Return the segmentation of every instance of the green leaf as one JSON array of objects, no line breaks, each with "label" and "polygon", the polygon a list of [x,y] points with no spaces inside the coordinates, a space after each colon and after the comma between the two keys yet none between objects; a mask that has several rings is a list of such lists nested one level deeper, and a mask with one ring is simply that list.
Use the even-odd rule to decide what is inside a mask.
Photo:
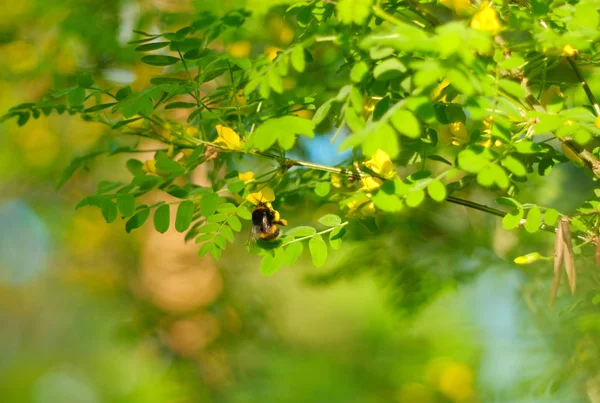
[{"label": "green leaf", "polygon": [[156,209],[154,215],[154,225],[156,230],[160,233],[165,233],[169,229],[170,223],[170,208],[168,204],[163,204]]},{"label": "green leaf", "polygon": [[285,233],[286,236],[301,237],[310,236],[316,233],[316,229],[312,227],[306,226],[297,226],[299,227],[292,228]]},{"label": "green leaf", "polygon": [[193,108],[197,107],[197,103],[187,102],[173,102],[166,105],[165,104],[165,108],[166,110],[173,109],[182,109]]},{"label": "green leaf", "polygon": [[261,274],[267,276],[275,274],[282,266],[284,262],[285,255],[281,249],[275,251],[274,255],[269,254],[265,254],[261,262],[260,268]]},{"label": "green leaf", "polygon": [[135,197],[130,194],[124,194],[117,197],[117,205],[119,210],[124,217],[128,217],[133,215],[135,211]]},{"label": "green leaf", "polygon": [[[221,234],[217,234],[215,237],[213,242],[221,249],[224,249],[226,246],[226,241],[223,235]],[[227,226],[226,228],[228,228]]]},{"label": "green leaf", "polygon": [[83,113],[91,113],[106,109],[117,104],[116,102],[110,102],[112,103],[108,103],[100,104],[96,105],[89,108],[84,109]]},{"label": "green leaf", "polygon": [[126,226],[126,232],[128,233],[134,229],[141,227],[145,223],[148,218],[150,213],[150,209],[148,207],[144,207],[141,209],[127,221]]},{"label": "green leaf", "polygon": [[371,10],[372,0],[339,0],[336,5],[337,12],[339,20],[344,24],[356,24],[360,25],[364,23],[370,14]]},{"label": "green leaf", "polygon": [[169,45],[171,43],[169,42],[152,42],[154,43],[149,43],[138,46],[135,49],[135,51],[142,52],[151,51],[163,48]]},{"label": "green leaf", "polygon": [[117,211],[117,207],[115,203],[108,199],[102,199],[101,203],[100,205],[102,214],[105,219],[107,223],[112,223],[116,218],[118,213]]},{"label": "green leaf", "polygon": [[141,161],[134,159],[129,159],[126,163],[126,167],[131,174],[135,176],[141,176],[145,175],[145,173],[142,168],[143,168],[143,164]]},{"label": "green leaf", "polygon": [[239,217],[235,216],[231,215],[227,221],[227,222],[232,229],[237,232],[240,232],[242,228],[242,226],[241,221],[237,218]]},{"label": "green leaf", "polygon": [[342,241],[342,239],[346,232],[346,228],[341,226],[337,226],[331,233],[330,231],[329,239],[329,243],[332,248],[332,249],[337,250],[341,247]]},{"label": "green leaf", "polygon": [[310,239],[309,244],[309,248],[312,258],[313,265],[316,267],[320,267],[324,265],[326,261],[327,257],[327,247],[321,235],[317,235]]},{"label": "green leaf", "polygon": [[203,217],[207,217],[211,215],[215,212],[217,205],[219,201],[219,196],[215,193],[206,193],[202,198],[200,204],[200,213]]},{"label": "green leaf", "polygon": [[225,225],[226,226],[222,226],[221,231],[221,233],[226,240],[231,243],[235,242],[234,241],[234,235],[233,231],[230,227]]},{"label": "green leaf", "polygon": [[215,248],[215,244],[211,242],[206,242],[199,248],[198,255],[201,257],[205,256],[206,254],[210,252]]},{"label": "green leaf", "polygon": [[509,207],[514,208],[521,208],[521,203],[520,203],[516,200],[514,198],[506,197],[501,197],[496,199],[496,203]]},{"label": "green leaf", "polygon": [[316,185],[316,186],[314,190],[317,195],[321,197],[325,197],[330,192],[331,184],[328,182],[321,182]]},{"label": "green leaf", "polygon": [[233,193],[238,193],[245,188],[245,184],[243,181],[239,180],[235,180],[229,184],[227,189]]},{"label": "green leaf", "polygon": [[388,58],[376,66],[373,71],[373,74],[376,80],[385,81],[393,79],[399,77],[403,73],[407,71],[406,66],[399,60],[395,58]]},{"label": "green leaf", "polygon": [[395,159],[400,154],[400,148],[397,135],[393,128],[388,124],[380,124],[375,130],[369,133],[362,145],[362,150],[366,157],[370,157],[379,149],[383,150],[389,155],[391,159]]},{"label": "green leaf", "polygon": [[148,55],[142,57],[141,60],[143,63],[155,66],[167,66],[175,64],[181,60],[176,57],[164,55]]},{"label": "green leaf", "polygon": [[251,220],[252,216],[252,214],[248,208],[242,205],[241,205],[239,206],[238,206],[236,211],[238,216],[243,219],[246,220]]},{"label": "green leaf", "polygon": [[526,220],[524,227],[529,233],[533,233],[538,231],[541,224],[541,211],[537,206],[533,206],[528,212]]},{"label": "green leaf", "polygon": [[458,154],[458,163],[459,167],[468,173],[476,173],[480,172],[483,168],[489,165],[488,160],[480,154],[477,153],[470,149],[465,149]]},{"label": "green leaf", "polygon": [[291,56],[291,63],[295,70],[299,72],[303,72],[305,68],[306,63],[305,60],[305,56],[304,49],[302,45],[297,45],[292,49]]},{"label": "green leaf", "polygon": [[356,63],[351,70],[350,74],[350,78],[353,83],[357,83],[361,82],[369,70],[369,68],[368,64],[364,61],[359,61],[361,62]]},{"label": "green leaf", "polygon": [[217,223],[207,223],[199,228],[198,231],[200,233],[211,233],[217,231],[221,226],[221,224]]},{"label": "green leaf", "polygon": [[301,255],[303,251],[303,246],[302,242],[294,242],[287,246],[285,249],[284,263],[288,266],[293,266]]},{"label": "green leaf", "polygon": [[73,107],[82,105],[85,100],[86,92],[85,94],[85,89],[81,87],[76,87],[67,94],[67,99],[72,108]]},{"label": "green leaf", "polygon": [[[258,127],[250,139],[250,145],[258,148],[259,150],[264,151],[271,147],[277,140],[284,149],[290,149],[294,144],[296,135],[303,135],[310,138],[314,136],[314,125],[313,121],[296,116],[286,116],[278,118],[271,118]],[[290,143],[290,137],[292,141]]]},{"label": "green leaf", "polygon": [[475,91],[475,90],[468,76],[461,71],[457,69],[450,69],[447,74],[447,79],[451,82],[454,89],[467,96],[472,95]]},{"label": "green leaf", "polygon": [[406,201],[407,206],[414,208],[421,204],[425,197],[425,193],[423,189],[413,189],[407,194]]},{"label": "green leaf", "polygon": [[94,85],[94,81],[91,74],[86,72],[79,75],[77,79],[77,83],[78,87],[85,88],[89,88],[93,86]]},{"label": "green leaf", "polygon": [[[211,233],[203,233],[196,237],[195,242],[195,243],[199,243],[204,242],[213,238],[213,234]],[[230,229],[228,227],[224,227],[222,228],[226,228]]]},{"label": "green leaf", "polygon": [[227,203],[227,202],[218,205],[216,210],[221,213],[231,213],[236,211],[236,206],[232,203]]},{"label": "green leaf", "polygon": [[541,145],[532,141],[522,141],[518,143],[516,143],[513,145],[518,153],[523,154],[535,154],[543,152],[543,149]]},{"label": "green leaf", "polygon": [[391,122],[397,131],[406,136],[410,138],[417,138],[421,135],[421,131],[420,124],[417,118],[411,112],[407,110],[400,109],[394,113],[391,118]]},{"label": "green leaf", "polygon": [[318,219],[318,222],[326,226],[331,227],[339,225],[342,221],[340,217],[336,215],[332,214],[326,214]]},{"label": "green leaf", "polygon": [[552,132],[559,128],[563,123],[563,119],[556,115],[547,115],[540,117],[534,128],[534,134],[542,134]]},{"label": "green leaf", "polygon": [[179,204],[176,215],[175,225],[175,229],[179,232],[183,232],[188,229],[192,222],[195,209],[195,204],[190,200],[186,200]]},{"label": "green leaf", "polygon": [[559,218],[559,214],[557,210],[550,208],[545,211],[543,219],[545,224],[550,226],[554,226],[557,223]]},{"label": "green leaf", "polygon": [[115,93],[115,98],[119,101],[121,101],[128,97],[128,96],[132,94],[132,89],[128,86],[126,86],[117,91],[116,95]]},{"label": "green leaf", "polygon": [[165,172],[174,174],[179,175],[183,174],[185,172],[185,168],[179,163],[165,156],[160,156],[160,153],[156,161],[156,167],[157,169]]},{"label": "green leaf", "polygon": [[427,189],[428,193],[432,200],[439,202],[445,200],[447,194],[445,185],[439,180],[434,180],[428,184]]},{"label": "green leaf", "polygon": [[354,132],[360,132],[364,128],[365,124],[363,117],[357,114],[354,109],[350,108],[346,108],[344,116],[345,121],[349,128]]},{"label": "green leaf", "polygon": [[267,75],[268,79],[269,85],[275,92],[279,94],[283,93],[283,82],[282,77],[281,77],[276,69],[272,68]]},{"label": "green leaf", "polygon": [[511,70],[515,69],[521,66],[526,63],[525,59],[519,55],[515,53],[511,53],[511,57],[503,59],[502,61],[498,63],[499,66],[504,69]]},{"label": "green leaf", "polygon": [[495,182],[499,188],[504,189],[508,188],[510,183],[507,175],[504,169],[496,164],[491,164],[489,167],[489,171]]},{"label": "green leaf", "polygon": [[319,107],[313,116],[312,121],[315,126],[319,125],[327,116],[331,108],[334,99],[330,99],[327,101]]},{"label": "green leaf", "polygon": [[228,217],[228,215],[224,213],[217,213],[207,217],[206,221],[209,222],[221,222],[225,221]]},{"label": "green leaf", "polygon": [[500,87],[506,92],[516,98],[521,99],[526,98],[527,94],[525,90],[519,83],[506,79],[500,79],[498,83]]},{"label": "green leaf", "polygon": [[502,160],[502,165],[514,174],[521,177],[526,176],[527,172],[526,168],[525,167],[521,161],[516,158],[512,156],[509,156]]},{"label": "green leaf", "polygon": [[17,122],[19,127],[23,126],[26,124],[30,117],[31,116],[29,112],[20,112],[22,113],[18,113],[18,118]]},{"label": "green leaf", "polygon": [[589,29],[595,30],[598,24],[598,10],[594,3],[590,2],[581,2],[575,5],[574,20],[579,25]]},{"label": "green leaf", "polygon": [[503,217],[502,222],[503,228],[507,229],[508,230],[516,228],[519,226],[520,222],[523,218],[524,213],[523,209],[519,208],[512,211],[507,214]]},{"label": "green leaf", "polygon": [[220,248],[216,247],[216,243],[215,246],[210,252],[213,257],[215,260],[219,260],[221,256],[222,252],[222,251]]},{"label": "green leaf", "polygon": [[403,203],[401,199],[395,194],[390,194],[382,189],[378,190],[372,198],[373,202],[377,208],[383,211],[392,213],[396,212],[401,211],[403,207]]},{"label": "green leaf", "polygon": [[204,155],[205,148],[202,144],[197,146],[196,147],[189,156],[188,158],[187,156],[186,168],[189,168]]}]

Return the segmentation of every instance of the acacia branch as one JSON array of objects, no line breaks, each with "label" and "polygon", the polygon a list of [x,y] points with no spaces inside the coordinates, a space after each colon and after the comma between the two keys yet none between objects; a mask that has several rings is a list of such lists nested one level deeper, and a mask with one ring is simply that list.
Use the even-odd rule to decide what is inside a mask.
[{"label": "acacia branch", "polygon": [[[371,177],[383,180],[388,180],[382,176],[375,174],[367,174],[346,168],[325,165],[283,157],[257,150],[250,150],[246,152],[240,150],[236,150],[223,147],[214,143],[194,139],[197,143],[208,145],[218,149],[223,152],[242,153],[264,157],[279,161],[284,169],[288,169],[294,166],[302,167],[307,169],[332,173],[356,179]],[[449,196],[444,199],[448,202],[466,207],[499,217],[504,217],[507,213],[503,211],[481,204],[453,196]],[[540,230],[555,233],[556,228],[541,223]]]}]

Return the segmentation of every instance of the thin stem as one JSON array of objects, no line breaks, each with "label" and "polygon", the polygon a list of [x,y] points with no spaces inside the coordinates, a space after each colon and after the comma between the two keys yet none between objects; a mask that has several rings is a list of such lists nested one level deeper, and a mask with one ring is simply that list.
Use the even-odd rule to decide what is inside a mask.
[{"label": "thin stem", "polygon": [[595,112],[596,116],[600,116],[600,106],[594,96],[589,86],[583,76],[573,57],[568,55],[566,58],[571,66],[587,96]]},{"label": "thin stem", "polygon": [[320,235],[334,231],[337,228],[343,227],[349,224],[349,221],[345,221],[335,226],[322,231],[318,232],[314,234],[302,237],[283,243],[280,247],[286,246],[293,243],[303,241],[307,239],[310,239],[318,235]]},{"label": "thin stem", "polygon": [[229,70],[232,89],[232,97],[234,101],[235,105],[238,123],[238,132],[242,132],[243,125],[240,112],[240,108],[237,97],[237,89],[235,86],[233,71],[231,67],[231,65],[229,61],[227,61],[228,68]]}]

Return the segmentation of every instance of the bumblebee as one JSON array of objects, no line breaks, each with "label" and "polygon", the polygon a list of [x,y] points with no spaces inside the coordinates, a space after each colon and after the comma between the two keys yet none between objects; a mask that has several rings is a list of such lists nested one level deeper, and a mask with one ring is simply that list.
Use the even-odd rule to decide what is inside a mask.
[{"label": "bumblebee", "polygon": [[278,225],[287,226],[287,222],[285,219],[281,218],[279,212],[273,209],[270,203],[259,203],[252,212],[252,222],[251,243],[254,243],[258,239],[269,241],[276,239],[280,232]]}]

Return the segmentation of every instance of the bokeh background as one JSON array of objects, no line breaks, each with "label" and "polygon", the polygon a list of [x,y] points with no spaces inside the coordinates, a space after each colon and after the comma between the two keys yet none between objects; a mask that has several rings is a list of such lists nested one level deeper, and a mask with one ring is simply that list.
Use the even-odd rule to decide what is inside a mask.
[{"label": "bokeh background", "polygon": [[[552,255],[552,235],[503,230],[498,219],[454,205],[428,206],[398,216],[378,218],[379,232],[353,227],[349,242],[320,269],[313,268],[306,256],[292,269],[285,269],[270,277],[260,276],[257,259],[245,252],[242,238],[218,261],[198,257],[196,245],[183,243],[183,235],[173,230],[161,235],[148,228],[126,235],[122,223],[106,224],[97,209],[73,208],[82,197],[94,191],[101,179],[125,177],[124,158],[100,158],[78,173],[58,192],[54,185],[71,159],[84,154],[112,134],[103,126],[70,115],[53,115],[35,120],[20,129],[13,120],[0,124],[0,401],[5,402],[384,402],[577,402],[597,399],[599,310],[583,302],[593,298],[593,286],[573,298],[562,288],[554,310],[546,308],[552,273],[549,261],[517,267],[511,259],[532,251]],[[16,103],[37,101],[49,88],[71,86],[78,72],[89,71],[102,84],[142,89],[161,68],[143,65],[128,42],[136,38],[132,30],[167,31],[185,25],[200,11],[222,12],[244,6],[254,12],[244,28],[227,34],[217,45],[237,56],[274,52],[294,40],[293,25],[281,16],[286,7],[273,0],[69,0],[57,3],[38,0],[3,1],[0,29],[0,114]],[[593,183],[583,172],[565,165],[555,169],[544,182],[523,186],[523,199],[567,212],[591,194]],[[338,157],[325,132],[319,141],[304,144],[305,157],[317,162],[335,163]],[[314,222],[324,211],[306,207],[282,211],[293,225]],[[596,270],[584,258],[577,260],[581,284],[598,284]],[[315,62],[327,66],[340,58],[333,49],[318,54]],[[467,198],[493,205],[484,193],[472,191]],[[565,90],[575,99],[582,95],[574,88]]]}]

